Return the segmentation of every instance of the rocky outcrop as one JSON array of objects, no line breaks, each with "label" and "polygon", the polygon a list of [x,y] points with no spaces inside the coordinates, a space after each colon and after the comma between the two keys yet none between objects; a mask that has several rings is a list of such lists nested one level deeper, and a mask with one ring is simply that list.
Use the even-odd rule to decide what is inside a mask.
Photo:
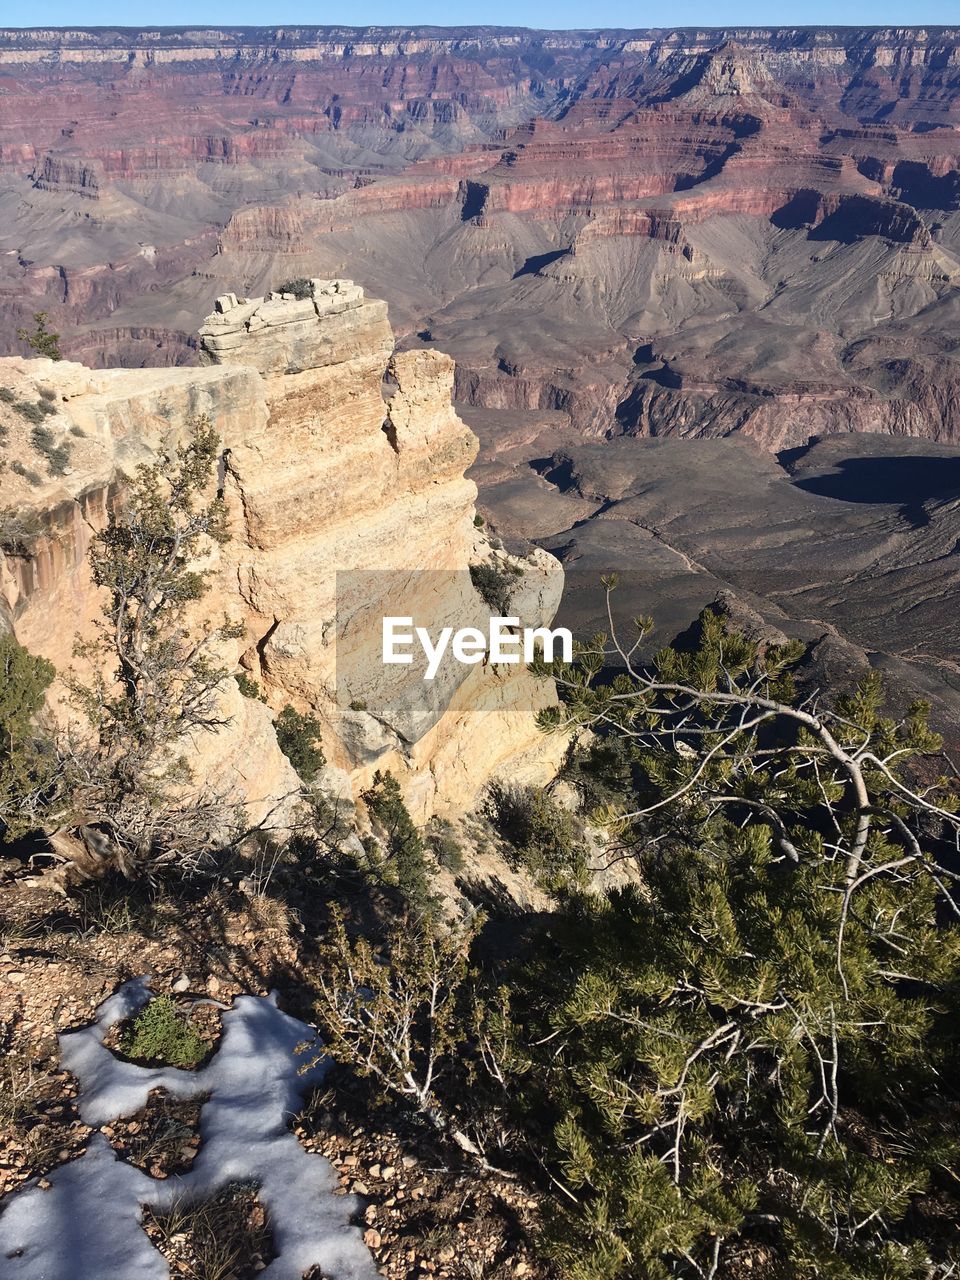
[{"label": "rocky outcrop", "polygon": [[[98,607],[85,556],[91,536],[121,497],[126,476],[181,437],[192,417],[203,412],[216,424],[225,449],[219,482],[230,513],[232,539],[217,556],[210,602],[244,631],[226,658],[258,681],[271,707],[310,708],[323,719],[326,757],[358,790],[379,766],[399,773],[417,816],[469,807],[488,778],[500,769],[541,781],[550,776],[564,745],[537,732],[533,716],[556,697],[550,685],[532,680],[525,667],[449,666],[430,685],[413,669],[383,666],[361,622],[377,621],[387,603],[428,623],[470,625],[490,614],[471,583],[469,565],[498,558],[517,584],[516,605],[531,626],[553,618],[562,586],[560,566],[544,551],[519,560],[494,549],[474,524],[475,485],[463,477],[478,443],[452,409],[453,360],[435,351],[395,354],[385,307],[347,280],[315,280],[304,298],[282,295],[249,300],[225,294],[200,331],[202,368],[91,371],[66,361],[0,360],[0,382],[16,401],[49,403],[46,446],[67,449],[55,476],[15,409],[0,404],[11,463],[0,478],[0,508],[12,508],[34,523],[27,546],[9,544],[0,562],[3,612],[22,643],[68,669],[76,634],[88,630]],[[236,783],[263,808],[291,789],[290,769],[278,751],[268,708],[231,684],[225,695],[231,726],[203,743],[204,768]]]},{"label": "rocky outcrop", "polygon": [[[194,319],[209,296],[229,288],[264,299],[284,278],[353,276],[387,304],[404,345],[432,342],[458,360],[458,388],[477,409],[560,410],[584,433],[746,433],[768,449],[834,430],[891,430],[954,439],[956,413],[937,385],[915,390],[921,363],[893,394],[876,388],[888,375],[847,359],[847,343],[891,341],[890,326],[910,325],[914,341],[960,278],[959,32],[954,28],[563,31],[302,28],[0,32],[4,93],[0,151],[7,215],[0,246],[0,349],[18,350],[16,332],[45,308],[68,356],[107,366],[191,362]],[[665,380],[632,353],[705,328],[716,341],[691,362],[668,356]],[[833,344],[833,371],[814,378],[797,353],[822,340]],[[69,85],[70,124],[46,106]],[[768,318],[786,322],[771,354]],[[946,383],[956,385],[955,355],[947,349]]]}]

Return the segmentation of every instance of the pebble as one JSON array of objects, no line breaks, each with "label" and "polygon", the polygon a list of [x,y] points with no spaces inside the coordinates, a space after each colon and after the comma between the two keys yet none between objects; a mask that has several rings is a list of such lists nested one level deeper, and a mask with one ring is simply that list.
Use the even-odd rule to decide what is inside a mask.
[{"label": "pebble", "polygon": [[381,1235],[375,1228],[371,1227],[364,1232],[363,1237],[364,1244],[371,1249],[378,1249],[381,1245]]},{"label": "pebble", "polygon": [[176,993],[181,994],[189,990],[190,986],[190,978],[184,973],[182,973],[172,984],[172,990]]}]

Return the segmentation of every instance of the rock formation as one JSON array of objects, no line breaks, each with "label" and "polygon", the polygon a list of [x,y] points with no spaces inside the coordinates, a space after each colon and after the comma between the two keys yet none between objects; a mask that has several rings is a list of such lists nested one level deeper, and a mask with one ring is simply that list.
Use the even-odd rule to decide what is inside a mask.
[{"label": "rock formation", "polygon": [[[585,435],[747,435],[767,449],[800,445],[813,435],[854,429],[960,440],[960,370],[947,337],[960,265],[959,32],[955,29],[754,29],[719,31],[556,32],[313,28],[171,31],[0,31],[5,92],[0,134],[0,178],[8,212],[0,243],[0,344],[15,349],[15,332],[40,307],[49,310],[71,357],[106,366],[195,362],[193,319],[213,291],[236,287],[262,295],[284,278],[351,275],[387,302],[405,345],[435,343],[458,360],[457,394],[476,408],[562,412]],[[41,105],[70,86],[71,124]]]},{"label": "rock formation", "polygon": [[[513,604],[531,626],[550,621],[559,601],[563,573],[546,551],[522,559],[494,549],[474,524],[475,485],[464,477],[478,442],[452,409],[453,361],[433,350],[395,354],[386,308],[347,280],[313,281],[305,297],[221,298],[200,332],[202,369],[88,370],[74,363],[13,358],[0,361],[0,381],[10,401],[51,403],[45,448],[65,447],[68,461],[52,465],[14,405],[0,404],[7,439],[0,508],[14,510],[30,533],[17,542],[9,534],[0,565],[3,613],[23,644],[67,669],[76,633],[87,629],[98,608],[85,551],[134,469],[182,436],[192,416],[204,413],[215,423],[225,448],[220,480],[234,535],[217,557],[215,584],[205,605],[243,625],[244,637],[227,657],[258,681],[274,711],[287,703],[314,710],[324,722],[326,758],[359,789],[379,766],[399,773],[416,816],[470,805],[489,776],[502,769],[545,781],[563,745],[538,733],[533,715],[556,696],[521,667],[451,666],[430,686],[412,668],[383,668],[361,629],[342,642],[345,621],[376,614],[382,595],[401,600],[407,613],[464,626],[490,614],[470,582],[469,565],[498,558],[518,582]],[[290,790],[294,778],[278,750],[268,707],[241,694],[232,680],[225,696],[232,724],[202,746],[207,769],[237,782],[262,809]],[[368,646],[338,657],[338,644],[356,645],[358,634]]]}]

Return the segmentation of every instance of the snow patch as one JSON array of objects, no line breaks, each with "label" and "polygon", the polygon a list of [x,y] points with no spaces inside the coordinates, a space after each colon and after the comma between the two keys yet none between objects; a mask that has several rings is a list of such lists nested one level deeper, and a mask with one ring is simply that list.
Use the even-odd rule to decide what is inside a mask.
[{"label": "snow patch", "polygon": [[302,1074],[295,1047],[316,1038],[311,1028],[279,1010],[275,997],[240,996],[222,1016],[223,1034],[218,1051],[206,1067],[193,1073],[174,1068],[147,1068],[117,1059],[103,1043],[107,1030],[143,1007],[152,998],[145,978],[126,983],[100,1006],[95,1023],[60,1037],[62,1064],[79,1078],[79,1110],[84,1122],[98,1127],[141,1109],[152,1089],[163,1088],[180,1098],[210,1093],[200,1112],[201,1148],[189,1173],[157,1181],[117,1158],[102,1134],[93,1137],[84,1156],[48,1174],[52,1187],[44,1192],[34,1182],[10,1198],[0,1217],[0,1279],[7,1280],[109,1280],[135,1275],[138,1280],[170,1280],[167,1264],[140,1227],[144,1204],[163,1212],[174,1204],[207,1199],[229,1182],[255,1182],[272,1229],[277,1256],[261,1274],[265,1280],[300,1280],[306,1270],[316,1265],[332,1280],[374,1280],[378,1269],[349,1218],[356,1207],[354,1198],[335,1195],[338,1178],[326,1158],[307,1153],[286,1126],[302,1095],[321,1080],[329,1065],[325,1058]]}]

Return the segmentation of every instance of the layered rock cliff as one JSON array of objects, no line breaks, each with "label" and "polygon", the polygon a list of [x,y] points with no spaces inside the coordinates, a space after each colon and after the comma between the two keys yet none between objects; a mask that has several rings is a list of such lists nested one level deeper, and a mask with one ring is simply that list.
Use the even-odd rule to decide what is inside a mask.
[{"label": "layered rock cliff", "polygon": [[[524,667],[457,666],[429,685],[407,668],[384,669],[369,647],[341,640],[348,621],[376,615],[382,597],[403,600],[404,611],[465,626],[489,613],[472,586],[468,567],[493,558],[508,562],[518,585],[513,604],[531,626],[551,619],[559,601],[563,572],[545,551],[518,560],[494,549],[474,524],[475,485],[463,477],[478,443],[452,409],[453,361],[437,352],[394,353],[386,306],[347,281],[316,281],[307,297],[222,298],[201,331],[202,369],[88,370],[74,363],[12,358],[0,362],[6,467],[0,476],[0,507],[16,513],[27,534],[8,538],[0,568],[3,616],[23,644],[68,669],[76,635],[87,632],[98,607],[85,552],[138,463],[151,461],[203,413],[214,422],[224,445],[219,483],[230,514],[232,539],[217,556],[215,583],[204,606],[242,625],[243,635],[227,658],[258,682],[273,710],[289,703],[320,715],[327,758],[359,789],[379,766],[398,773],[417,816],[469,806],[488,778],[503,768],[532,780],[548,778],[563,745],[537,733],[534,712],[555,697],[550,687],[532,680]],[[267,705],[242,695],[232,680],[226,694],[229,728],[202,744],[204,768],[237,783],[261,810],[291,789],[294,779],[277,746]],[[49,404],[42,441],[12,402]]]},{"label": "layered rock cliff", "polygon": [[[0,123],[0,178],[8,211],[0,240],[0,347],[16,350],[16,331],[41,307],[64,334],[64,352],[93,365],[192,363],[194,319],[211,294],[234,288],[261,295],[289,276],[351,276],[389,303],[397,331],[408,346],[432,342],[458,360],[458,393],[475,408],[563,412],[583,434],[747,435],[768,449],[803,444],[814,433],[872,430],[958,440],[958,372],[943,311],[960,279],[960,32],[955,28],[770,28],[555,32],[507,30],[285,27],[252,29],[0,31],[5,108]],[[933,330],[938,378],[930,379],[927,332]],[[820,346],[813,378],[801,352]],[[888,358],[901,345],[911,352],[905,364]]]}]

